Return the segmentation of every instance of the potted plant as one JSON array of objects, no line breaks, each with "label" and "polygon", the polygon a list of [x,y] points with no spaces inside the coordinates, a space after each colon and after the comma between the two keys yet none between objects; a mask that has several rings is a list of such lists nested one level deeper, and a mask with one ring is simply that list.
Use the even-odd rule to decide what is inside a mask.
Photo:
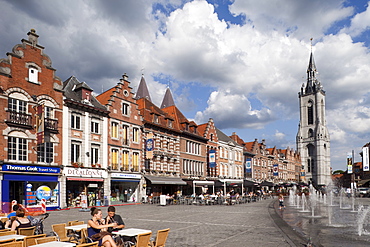
[{"label": "potted plant", "polygon": [[79,166],[80,165],[76,162],[73,162],[72,165],[73,167],[78,168]]}]

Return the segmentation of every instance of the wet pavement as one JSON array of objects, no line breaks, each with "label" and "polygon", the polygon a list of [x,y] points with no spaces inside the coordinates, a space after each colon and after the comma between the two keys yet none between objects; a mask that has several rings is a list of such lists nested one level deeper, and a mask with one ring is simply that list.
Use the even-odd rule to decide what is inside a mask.
[{"label": "wet pavement", "polygon": [[[356,198],[353,204],[350,199],[340,205],[339,198],[335,198],[334,203],[319,203],[313,213],[311,210],[303,210],[300,208],[293,205],[289,205],[288,200],[286,200],[287,204],[286,209],[282,210],[277,210],[277,213],[292,227],[294,231],[302,235],[306,239],[311,238],[313,244],[318,247],[321,246],[329,247],[334,246],[338,247],[339,246],[347,247],[348,246],[355,247],[370,246],[370,214],[365,210],[363,215],[364,217],[363,224],[361,224],[360,215],[358,212],[359,207],[362,205],[364,209],[368,208],[370,204],[370,198]],[[359,231],[359,226],[363,227],[362,231]]]},{"label": "wet pavement", "polygon": [[[116,212],[121,215],[127,228],[139,228],[152,230],[154,237],[158,229],[170,228],[170,231],[166,246],[171,247],[175,247],[179,246],[186,247],[206,247],[216,246],[239,247],[243,246],[266,247],[305,246],[307,239],[303,237],[287,224],[278,214],[279,210],[276,211],[277,203],[277,198],[248,203],[228,206],[224,205],[171,205],[163,206],[148,204],[128,205],[116,206]],[[74,220],[82,220],[86,223],[91,217],[90,212],[81,212],[77,209],[69,209],[71,210],[52,211],[44,223],[45,227],[45,233],[50,234],[52,224],[68,222]],[[101,207],[104,216],[108,207]]]}]

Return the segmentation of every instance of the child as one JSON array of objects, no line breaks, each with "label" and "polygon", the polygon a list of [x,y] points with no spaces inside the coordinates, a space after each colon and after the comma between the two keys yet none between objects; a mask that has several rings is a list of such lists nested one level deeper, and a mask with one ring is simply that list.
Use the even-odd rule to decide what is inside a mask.
[{"label": "child", "polygon": [[279,208],[280,210],[284,208],[285,208],[284,203],[284,198],[282,194],[280,194],[279,197]]}]

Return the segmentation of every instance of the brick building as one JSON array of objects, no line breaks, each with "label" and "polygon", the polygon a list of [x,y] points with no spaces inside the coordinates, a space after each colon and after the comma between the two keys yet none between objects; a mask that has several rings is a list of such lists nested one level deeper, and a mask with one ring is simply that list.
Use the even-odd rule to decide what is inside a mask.
[{"label": "brick building", "polygon": [[142,121],[134,95],[126,74],[124,74],[116,86],[97,96],[97,99],[106,106],[110,113],[108,125],[109,130],[108,139],[108,154],[107,161],[109,173],[107,184],[110,192],[111,204],[118,204],[124,202],[132,202],[141,200],[144,193],[141,184],[142,177],[141,173],[144,168],[142,164],[143,156],[143,147],[144,141],[142,135],[142,129],[141,127]]},{"label": "brick building", "polygon": [[14,46],[11,52],[7,52],[7,58],[0,60],[0,99],[1,117],[0,126],[1,132],[0,151],[0,157],[2,169],[0,176],[2,181],[1,194],[1,199],[3,203],[15,200],[29,207],[39,207],[42,199],[46,199],[46,208],[51,209],[61,207],[59,198],[62,157],[62,130],[61,126],[63,99],[61,80],[55,76],[55,70],[52,66],[52,61],[44,52],[44,47],[39,44],[37,32],[33,29],[27,34],[29,39],[22,39],[20,44]]},{"label": "brick building", "polygon": [[186,182],[181,179],[180,175],[181,171],[180,160],[180,139],[181,131],[175,119],[162,109],[155,105],[151,100],[144,77],[142,77],[136,94],[136,98],[139,110],[142,117],[143,131],[143,136],[145,144],[143,164],[144,168],[143,174],[145,178],[145,182],[142,186],[146,188],[147,195],[157,196],[161,194],[173,194],[182,191],[182,186],[186,185]]}]

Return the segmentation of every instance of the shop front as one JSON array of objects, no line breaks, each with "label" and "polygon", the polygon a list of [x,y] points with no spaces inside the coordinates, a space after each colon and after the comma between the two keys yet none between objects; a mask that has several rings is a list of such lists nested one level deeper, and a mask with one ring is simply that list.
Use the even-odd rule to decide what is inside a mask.
[{"label": "shop front", "polygon": [[151,196],[168,195],[166,194],[172,195],[176,195],[174,194],[181,195],[182,193],[182,186],[184,186],[188,184],[180,178],[175,177],[155,176],[149,176],[145,175],[146,181],[146,195]]},{"label": "shop front", "polygon": [[14,200],[28,208],[41,209],[41,201],[46,201],[46,210],[52,210],[60,208],[60,189],[58,177],[61,175],[61,170],[59,167],[22,165],[2,164],[2,170],[1,197],[3,209],[2,210],[7,211],[10,207],[10,203]]},{"label": "shop front", "polygon": [[104,181],[108,176],[106,170],[100,169],[71,168],[68,167],[63,169],[63,174],[66,178],[66,195],[67,207],[82,207],[101,206],[107,204],[106,196],[104,198]]},{"label": "shop front", "polygon": [[223,190],[224,195],[227,195],[229,193],[237,193],[241,194],[245,191],[244,188],[244,183],[243,179],[221,179],[214,185],[217,187],[218,191],[222,191]]},{"label": "shop front", "polygon": [[131,202],[140,202],[141,198],[140,197],[140,182],[142,177],[140,174],[118,173],[111,173],[111,205],[117,205],[122,203]]}]

